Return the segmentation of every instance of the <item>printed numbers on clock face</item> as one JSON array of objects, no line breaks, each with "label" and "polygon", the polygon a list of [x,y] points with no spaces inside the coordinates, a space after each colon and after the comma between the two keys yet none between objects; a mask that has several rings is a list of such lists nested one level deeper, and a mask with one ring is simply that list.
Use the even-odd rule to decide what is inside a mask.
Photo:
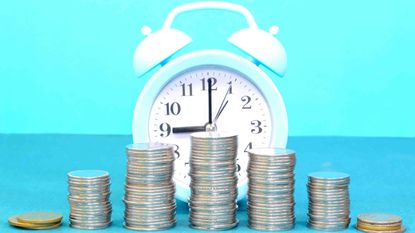
[{"label": "printed numbers on clock face", "polygon": [[176,158],[175,165],[174,180],[185,185],[189,185],[190,181],[189,175],[190,137],[191,132],[187,132],[188,128],[197,131],[203,130],[209,119],[208,106],[208,79],[211,79],[212,89],[212,115],[218,131],[230,132],[238,135],[238,151],[237,164],[238,186],[248,181],[246,171],[248,163],[248,155],[246,151],[253,147],[265,147],[270,145],[272,129],[271,114],[266,99],[258,88],[247,78],[243,74],[225,67],[215,66],[200,66],[183,72],[170,80],[159,93],[152,106],[149,121],[149,137],[151,141],[175,144],[175,154]]}]

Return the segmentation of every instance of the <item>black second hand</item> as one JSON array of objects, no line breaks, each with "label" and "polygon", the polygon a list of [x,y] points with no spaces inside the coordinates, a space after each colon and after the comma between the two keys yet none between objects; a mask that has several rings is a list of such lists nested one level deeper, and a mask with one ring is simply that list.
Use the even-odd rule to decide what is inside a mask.
[{"label": "black second hand", "polygon": [[214,120],[216,122],[220,115],[224,109],[226,105],[229,102],[227,101],[225,103],[226,98],[227,99],[227,95],[229,94],[231,87],[229,87],[225,95],[219,108]]}]

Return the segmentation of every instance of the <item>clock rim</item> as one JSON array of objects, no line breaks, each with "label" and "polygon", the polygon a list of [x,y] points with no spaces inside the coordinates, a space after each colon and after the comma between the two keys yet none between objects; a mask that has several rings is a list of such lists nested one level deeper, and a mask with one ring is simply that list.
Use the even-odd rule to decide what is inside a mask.
[{"label": "clock rim", "polygon": [[[271,146],[276,147],[285,148],[287,143],[288,135],[288,122],[286,109],[281,95],[278,89],[269,76],[257,66],[248,60],[238,55],[226,51],[218,50],[202,50],[186,54],[169,61],[151,76],[138,97],[134,110],[132,126],[133,143],[148,142],[149,140],[148,124],[152,106],[156,98],[165,85],[182,72],[193,67],[209,65],[214,65],[226,67],[236,70],[242,74],[259,89],[270,107],[271,119],[274,127],[277,121],[279,131],[273,130],[271,136]],[[190,193],[190,188],[180,183],[176,183],[176,197],[186,203]],[[238,201],[246,196],[247,190],[247,182],[243,184],[239,184],[238,191]],[[276,108],[270,106],[279,106],[280,112]],[[255,79],[252,77],[261,77]]]}]

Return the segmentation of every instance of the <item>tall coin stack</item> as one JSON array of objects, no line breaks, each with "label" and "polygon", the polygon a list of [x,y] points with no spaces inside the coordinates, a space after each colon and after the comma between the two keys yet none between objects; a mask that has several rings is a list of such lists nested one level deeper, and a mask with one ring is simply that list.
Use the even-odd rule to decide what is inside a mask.
[{"label": "tall coin stack", "polygon": [[308,190],[309,202],[308,223],[309,227],[319,230],[337,231],[348,228],[350,221],[350,209],[349,188],[350,178],[348,174],[337,172],[316,172],[308,175]]},{"label": "tall coin stack", "polygon": [[174,154],[173,147],[167,144],[153,143],[136,144],[128,145],[126,149],[128,160],[124,202],[125,204],[125,227],[129,229],[146,231],[167,229],[175,225],[176,219],[175,185],[172,179],[174,167]]},{"label": "tall coin stack", "polygon": [[237,191],[236,160],[237,152],[237,136],[232,134],[227,134],[215,132],[201,132],[192,134],[191,139],[190,175],[191,179],[190,188],[191,186],[191,196],[189,200],[190,218],[190,225],[192,228],[206,230],[223,230],[235,227],[238,223],[236,217],[237,203],[236,205]]},{"label": "tall coin stack", "polygon": [[99,229],[106,228],[111,222],[111,217],[112,207],[109,199],[110,195],[110,178],[108,172],[99,170],[76,170],[68,173],[69,189],[70,217],[70,223],[71,227],[83,229]]},{"label": "tall coin stack", "polygon": [[295,222],[294,203],[294,169],[296,161],[295,152],[287,149],[271,148],[258,148],[249,150],[248,179],[249,177],[248,192],[248,221],[249,227],[257,230],[268,231],[281,231],[293,229]]}]

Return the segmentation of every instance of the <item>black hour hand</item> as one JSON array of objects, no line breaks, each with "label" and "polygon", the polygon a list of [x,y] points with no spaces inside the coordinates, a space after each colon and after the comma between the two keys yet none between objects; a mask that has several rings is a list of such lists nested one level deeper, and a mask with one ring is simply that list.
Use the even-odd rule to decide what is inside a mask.
[{"label": "black hour hand", "polygon": [[201,132],[205,131],[205,126],[188,126],[184,127],[174,127],[172,130],[173,133],[186,133]]}]

